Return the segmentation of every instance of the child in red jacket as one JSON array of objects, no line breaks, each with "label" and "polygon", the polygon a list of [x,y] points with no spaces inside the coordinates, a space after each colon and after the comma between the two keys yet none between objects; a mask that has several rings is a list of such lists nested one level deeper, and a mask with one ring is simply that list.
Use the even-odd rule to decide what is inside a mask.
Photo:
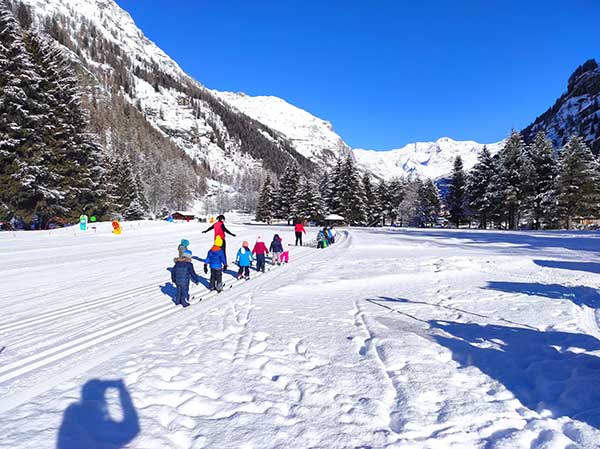
[{"label": "child in red jacket", "polygon": [[265,260],[266,256],[269,252],[268,249],[262,240],[260,236],[257,239],[252,252],[253,255],[256,255],[257,267],[257,271],[265,272]]}]

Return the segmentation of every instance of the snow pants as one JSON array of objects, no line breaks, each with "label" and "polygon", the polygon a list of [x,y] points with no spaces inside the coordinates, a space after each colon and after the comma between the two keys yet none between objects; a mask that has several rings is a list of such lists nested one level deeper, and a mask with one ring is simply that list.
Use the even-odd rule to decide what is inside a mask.
[{"label": "snow pants", "polygon": [[176,290],[175,304],[180,305],[186,304],[188,302],[189,296],[189,284],[186,285],[176,284],[177,292]]},{"label": "snow pants", "polygon": [[222,286],[222,271],[221,269],[217,269],[211,268],[211,274],[209,286],[210,289],[216,289],[218,284]]},{"label": "snow pants", "polygon": [[298,242],[299,243],[301,247],[303,245],[302,240],[302,232],[295,232],[295,238],[296,238],[295,242],[295,246],[298,246]]},{"label": "snow pants", "polygon": [[263,254],[256,254],[257,267],[257,271],[263,271],[264,273],[265,267],[265,255]]},{"label": "snow pants", "polygon": [[243,275],[247,277],[249,277],[250,273],[249,272],[249,266],[240,266],[238,272],[238,278],[242,276]]},{"label": "snow pants", "polygon": [[275,250],[272,254],[272,263],[273,265],[278,264],[278,266],[281,262],[280,258],[282,253],[280,252],[275,252]]},{"label": "snow pants", "polygon": [[285,251],[281,254],[281,258],[280,258],[282,263],[288,263],[289,261],[289,251]]}]

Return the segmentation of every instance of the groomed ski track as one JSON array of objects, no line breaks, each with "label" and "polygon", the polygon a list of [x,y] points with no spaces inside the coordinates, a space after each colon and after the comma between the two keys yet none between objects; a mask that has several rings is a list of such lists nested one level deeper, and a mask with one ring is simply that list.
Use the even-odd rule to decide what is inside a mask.
[{"label": "groomed ski track", "polygon": [[[168,296],[159,290],[160,283],[152,283],[113,294],[87,298],[76,305],[68,307],[60,307],[37,314],[32,312],[28,318],[3,321],[0,325],[0,336],[5,350],[9,348],[22,356],[0,366],[0,391],[3,397],[0,403],[0,413],[6,412],[63,381],[142,342],[146,337],[154,337],[170,330],[239,296],[246,288],[261,289],[283,270],[292,270],[300,264],[327,252],[331,258],[336,249],[349,245],[351,240],[347,231],[341,231],[336,245],[323,251],[315,249],[315,240],[306,241],[303,247],[285,246],[290,252],[290,263],[274,267],[267,257],[267,272],[261,273],[251,270],[251,280],[235,280],[228,277],[223,277],[231,287],[218,294],[207,290],[202,284],[190,286],[190,295],[203,300],[185,309],[174,305]],[[104,312],[110,319],[89,321],[89,317],[82,313],[96,308]],[[231,265],[229,269],[237,270],[237,266],[231,263],[237,248],[230,244],[228,252]],[[195,260],[194,265],[199,276],[206,277],[201,270],[202,262]],[[170,274],[166,271],[162,284],[169,283]],[[54,326],[60,327],[60,332],[53,333]]]}]

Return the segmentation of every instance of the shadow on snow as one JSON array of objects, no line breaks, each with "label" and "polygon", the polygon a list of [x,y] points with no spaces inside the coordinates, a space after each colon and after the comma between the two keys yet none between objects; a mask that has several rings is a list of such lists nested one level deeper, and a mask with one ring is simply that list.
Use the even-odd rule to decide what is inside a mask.
[{"label": "shadow on snow", "polygon": [[553,268],[568,270],[587,272],[598,274],[600,274],[600,263],[588,262],[557,261],[553,260],[534,260],[533,262],[539,266]]},{"label": "shadow on snow", "polygon": [[[485,244],[509,244],[514,246],[508,248],[495,248],[496,250],[514,252],[515,248],[526,249],[532,249],[557,248],[600,253],[600,233],[588,231],[529,231],[457,230],[447,229],[433,230],[398,228],[390,229],[371,229],[370,232],[385,234],[390,237],[396,236],[400,238],[413,237],[426,237],[437,243],[454,247],[470,248],[479,247],[485,248]],[[463,242],[456,242],[456,240],[463,240]]]},{"label": "shadow on snow", "polygon": [[[87,382],[82,388],[80,401],[72,404],[65,410],[57,439],[57,449],[116,449],[123,448],[139,434],[140,428],[138,416],[129,393],[122,380],[106,381],[94,379]],[[120,419],[111,416],[111,408],[107,401],[107,392],[113,390],[117,393],[120,413],[115,413]]]},{"label": "shadow on snow", "polygon": [[429,321],[432,328],[441,330],[446,336],[436,335],[432,336],[438,343],[452,351],[454,360],[464,367],[474,366],[485,374],[501,383],[516,396],[523,405],[534,411],[550,410],[555,417],[564,416],[586,423],[600,429],[600,358],[589,354],[571,352],[571,348],[588,351],[600,350],[600,341],[590,335],[551,331],[545,332],[525,328],[438,321]]},{"label": "shadow on snow", "polygon": [[535,296],[557,299],[567,299],[579,306],[585,305],[592,308],[600,308],[600,294],[597,289],[584,286],[577,286],[569,287],[556,284],[525,283],[517,282],[501,282],[493,281],[488,283],[486,289],[512,293],[520,293]]}]

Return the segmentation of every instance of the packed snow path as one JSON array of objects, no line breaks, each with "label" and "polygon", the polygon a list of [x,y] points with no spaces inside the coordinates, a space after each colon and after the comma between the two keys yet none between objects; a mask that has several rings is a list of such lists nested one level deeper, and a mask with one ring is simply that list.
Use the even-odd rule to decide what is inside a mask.
[{"label": "packed snow path", "polygon": [[[0,332],[0,377],[29,366],[30,370],[0,383],[0,448],[73,448],[65,440],[78,417],[72,404],[82,404],[81,390],[88,391],[93,379],[120,380],[131,397],[134,411],[120,406],[114,382],[106,392],[109,421],[121,422],[122,434],[104,445],[88,443],[86,447],[173,448],[596,448],[600,447],[600,346],[597,310],[600,305],[600,237],[591,233],[515,233],[402,230],[353,230],[335,246],[323,251],[293,248],[291,264],[222,294],[212,300],[184,310],[170,304],[167,267],[171,266],[178,238],[189,238],[196,256],[203,257],[210,240],[197,225],[182,225],[146,224],[123,235],[122,241],[109,234],[79,236],[20,234],[16,238],[2,233],[2,318]],[[239,237],[227,242],[230,260],[242,239],[253,241],[257,233],[268,239],[281,228],[231,226]],[[39,354],[56,354],[56,348],[85,342],[89,347],[39,367]],[[94,421],[83,413],[77,429],[94,428]],[[132,329],[123,328],[150,318],[160,316]],[[284,227],[284,241],[292,242],[291,232]],[[113,332],[105,342],[96,337]]]}]

